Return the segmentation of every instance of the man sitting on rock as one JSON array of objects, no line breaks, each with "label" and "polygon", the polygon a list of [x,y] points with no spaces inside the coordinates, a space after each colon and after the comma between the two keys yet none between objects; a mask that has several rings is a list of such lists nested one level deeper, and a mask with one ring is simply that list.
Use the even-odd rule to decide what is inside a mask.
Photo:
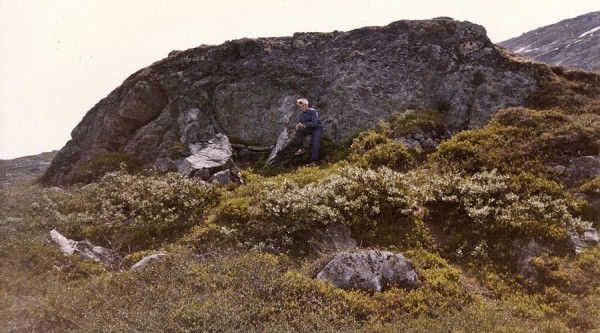
[{"label": "man sitting on rock", "polygon": [[302,98],[297,100],[297,106],[300,111],[299,120],[295,127],[297,131],[297,145],[298,149],[295,153],[295,155],[300,155],[304,153],[303,145],[306,136],[311,135],[311,166],[316,166],[318,162],[319,156],[321,136],[322,136],[324,130],[318,114],[316,110],[308,107],[308,99]]}]

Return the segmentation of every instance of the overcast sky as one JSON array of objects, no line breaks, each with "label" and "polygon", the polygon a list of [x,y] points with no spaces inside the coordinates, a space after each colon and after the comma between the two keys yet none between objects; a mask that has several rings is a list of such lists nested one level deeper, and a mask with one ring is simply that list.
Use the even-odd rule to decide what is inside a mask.
[{"label": "overcast sky", "polygon": [[500,42],[537,28],[600,9],[599,0],[388,0],[182,0],[0,0],[0,159],[14,158],[62,148],[70,138],[70,132],[93,106],[123,82],[130,74],[163,58],[172,50],[184,50],[203,44],[220,44],[228,40],[249,37],[289,36],[296,32],[316,32],[345,31],[365,26],[384,25],[403,19],[428,19],[444,16],[484,25],[492,42]]}]

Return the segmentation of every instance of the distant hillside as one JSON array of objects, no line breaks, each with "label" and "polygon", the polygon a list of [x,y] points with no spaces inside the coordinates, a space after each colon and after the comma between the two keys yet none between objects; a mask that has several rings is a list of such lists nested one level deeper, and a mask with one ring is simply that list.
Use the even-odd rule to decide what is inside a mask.
[{"label": "distant hillside", "polygon": [[0,186],[9,184],[20,183],[33,180],[41,176],[49,166],[51,162],[58,152],[59,151],[52,151],[30,156],[26,156],[14,159],[0,160]]},{"label": "distant hillside", "polygon": [[600,11],[597,11],[566,20],[525,33],[519,36],[498,44],[520,54],[551,65],[577,68],[594,72],[600,72],[600,19]]}]

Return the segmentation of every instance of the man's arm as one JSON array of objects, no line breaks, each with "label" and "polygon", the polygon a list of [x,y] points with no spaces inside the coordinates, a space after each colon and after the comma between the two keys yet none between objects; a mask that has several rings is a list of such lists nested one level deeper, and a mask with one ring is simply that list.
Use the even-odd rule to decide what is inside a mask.
[{"label": "man's arm", "polygon": [[317,111],[313,109],[308,109],[308,110],[304,112],[309,112],[308,117],[308,121],[304,123],[305,127],[304,125],[305,128],[310,128],[318,126],[319,118]]}]

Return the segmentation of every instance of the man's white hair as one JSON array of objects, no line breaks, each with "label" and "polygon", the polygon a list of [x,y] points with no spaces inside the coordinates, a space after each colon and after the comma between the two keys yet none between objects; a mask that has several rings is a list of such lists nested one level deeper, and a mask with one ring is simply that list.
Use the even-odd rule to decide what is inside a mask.
[{"label": "man's white hair", "polygon": [[308,100],[304,98],[301,98],[297,100],[297,104],[299,105],[300,104],[308,105]]}]

